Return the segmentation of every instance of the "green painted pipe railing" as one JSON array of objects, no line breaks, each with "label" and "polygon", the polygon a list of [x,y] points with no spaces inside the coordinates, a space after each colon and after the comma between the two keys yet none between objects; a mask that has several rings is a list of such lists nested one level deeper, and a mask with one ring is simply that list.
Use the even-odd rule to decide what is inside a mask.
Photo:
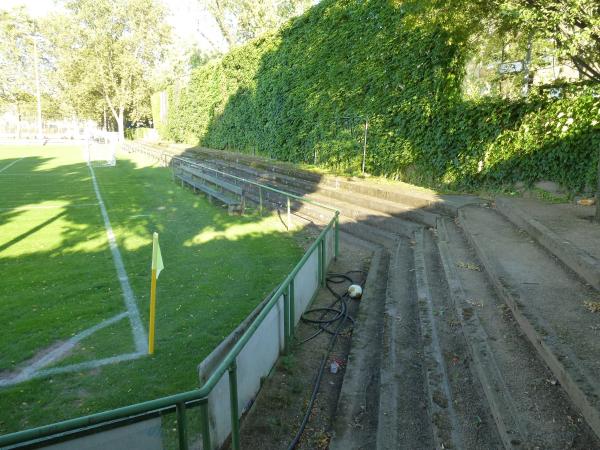
[{"label": "green painted pipe railing", "polygon": [[[335,210],[333,217],[278,288],[250,325],[211,374],[202,387],[188,391],[107,411],[67,420],[35,428],[0,436],[0,447],[14,446],[20,444],[37,444],[57,438],[67,440],[84,432],[88,433],[95,428],[101,432],[103,425],[113,428],[121,421],[130,420],[140,415],[144,419],[146,414],[175,409],[176,413],[179,448],[183,450],[187,449],[189,432],[185,410],[190,402],[200,402],[200,421],[203,449],[211,449],[211,443],[208,407],[208,396],[225,373],[228,372],[230,391],[231,419],[231,436],[232,448],[236,450],[240,449],[237,374],[236,359],[282,295],[284,300],[284,322],[286,330],[284,334],[284,349],[289,350],[293,333],[295,313],[293,288],[295,277],[316,250],[318,254],[318,279],[321,286],[325,282],[327,234],[333,230],[334,236],[334,255],[337,259],[339,248],[339,211]],[[294,198],[303,199],[287,193],[262,185],[258,185],[265,189],[271,189]]]},{"label": "green painted pipe railing", "polygon": [[288,199],[293,199],[319,207],[333,212],[338,211],[337,209],[328,205],[294,194],[277,189],[248,179],[224,172],[218,169],[210,167],[187,158],[184,158],[176,156],[170,156],[171,160],[176,160],[191,166],[211,171],[238,181],[249,184],[268,191],[284,196]]},{"label": "green painted pipe railing", "polygon": [[191,159],[182,157],[163,151],[154,148],[146,145],[137,143],[125,142],[125,146],[134,151],[139,152],[162,161],[164,166],[169,166],[169,162],[174,159],[199,167],[242,182],[247,183],[266,190],[313,205],[335,212],[336,208],[290,193],[250,180],[243,178],[197,162]]}]

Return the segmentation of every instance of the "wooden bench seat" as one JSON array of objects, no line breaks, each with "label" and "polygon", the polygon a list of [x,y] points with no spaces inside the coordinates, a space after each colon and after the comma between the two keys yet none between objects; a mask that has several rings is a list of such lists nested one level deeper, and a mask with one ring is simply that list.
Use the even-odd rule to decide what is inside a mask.
[{"label": "wooden bench seat", "polygon": [[[243,215],[245,207],[245,201],[243,188],[213,176],[205,173],[200,170],[189,167],[177,167],[174,172],[174,176],[180,180],[182,185],[187,184],[196,190],[203,192],[208,196],[209,200],[216,199],[228,206],[228,214],[232,214],[235,210],[239,210]],[[239,199],[228,196],[224,191],[227,191],[239,197]]]},{"label": "wooden bench seat", "polygon": [[241,196],[243,195],[243,188],[237,185],[228,182],[220,178],[215,177],[207,174],[197,169],[191,168],[185,168],[185,171],[212,184],[219,186],[228,191]]}]

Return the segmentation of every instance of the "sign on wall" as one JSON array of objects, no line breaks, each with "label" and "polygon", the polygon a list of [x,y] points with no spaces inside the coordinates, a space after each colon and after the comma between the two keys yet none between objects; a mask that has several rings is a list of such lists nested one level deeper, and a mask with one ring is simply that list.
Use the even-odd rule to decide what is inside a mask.
[{"label": "sign on wall", "polygon": [[499,66],[499,73],[501,74],[516,73],[523,71],[523,62],[521,61],[515,61],[511,62],[501,63]]}]

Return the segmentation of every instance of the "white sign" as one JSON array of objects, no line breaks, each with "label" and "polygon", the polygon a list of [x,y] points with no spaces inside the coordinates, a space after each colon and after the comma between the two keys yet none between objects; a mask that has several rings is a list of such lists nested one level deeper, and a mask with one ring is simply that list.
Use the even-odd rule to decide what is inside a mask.
[{"label": "white sign", "polygon": [[523,69],[523,62],[521,61],[513,61],[515,62],[511,62],[501,63],[499,67],[499,74],[517,73],[522,71]]},{"label": "white sign", "polygon": [[562,93],[562,88],[558,87],[554,87],[556,88],[551,88],[549,91],[549,97],[552,98],[560,98]]}]

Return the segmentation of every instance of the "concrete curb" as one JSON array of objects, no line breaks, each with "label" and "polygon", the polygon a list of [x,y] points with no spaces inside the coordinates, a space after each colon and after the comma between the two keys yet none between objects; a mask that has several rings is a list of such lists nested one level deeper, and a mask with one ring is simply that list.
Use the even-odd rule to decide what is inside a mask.
[{"label": "concrete curb", "polygon": [[552,253],[568,267],[596,289],[600,291],[600,261],[590,255],[583,250],[566,241],[534,218],[529,217],[518,208],[505,199],[500,198],[496,200],[496,207],[499,212],[518,227],[524,230],[542,246]]}]

